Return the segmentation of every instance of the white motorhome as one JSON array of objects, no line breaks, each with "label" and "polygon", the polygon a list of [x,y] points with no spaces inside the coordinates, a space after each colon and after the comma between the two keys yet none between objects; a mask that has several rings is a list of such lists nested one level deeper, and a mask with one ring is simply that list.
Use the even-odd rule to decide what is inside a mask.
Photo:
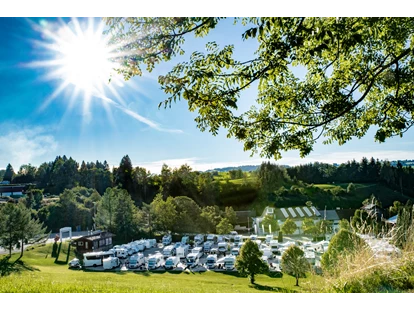
[{"label": "white motorhome", "polygon": [[104,259],[103,260],[103,269],[108,270],[118,267],[120,265],[120,261],[119,258],[115,257],[108,257]]},{"label": "white motorhome", "polygon": [[273,258],[273,253],[271,249],[272,248],[262,248],[261,250],[263,253],[263,255],[269,258]]},{"label": "white motorhome", "polygon": [[156,269],[161,266],[163,258],[163,256],[161,253],[157,253],[153,255],[151,255],[148,259],[148,268],[149,270]]},{"label": "white motorhome", "polygon": [[189,236],[183,236],[181,240],[181,244],[188,244],[189,242]]},{"label": "white motorhome", "polygon": [[208,269],[214,269],[216,267],[217,261],[217,255],[213,254],[209,255],[208,254],[206,261],[206,265]]},{"label": "white motorhome", "polygon": [[165,245],[167,245],[171,244],[172,240],[172,239],[171,235],[164,235],[162,239],[162,243]]},{"label": "white motorhome", "polygon": [[164,258],[168,257],[175,256],[176,250],[175,245],[169,245],[165,247],[164,246],[163,253]]},{"label": "white motorhome", "polygon": [[243,240],[243,239],[242,235],[235,235],[234,238],[234,246],[238,246],[240,242],[241,243]]},{"label": "white motorhome", "polygon": [[200,234],[197,234],[194,238],[194,242],[196,246],[202,245],[204,242],[204,235]]},{"label": "white motorhome", "polygon": [[207,242],[211,242],[209,243],[213,244],[217,242],[217,237],[213,234],[209,234],[207,237]]},{"label": "white motorhome", "polygon": [[177,267],[180,262],[180,258],[175,256],[174,256],[167,258],[167,260],[165,262],[165,266],[164,264],[165,269],[172,269],[176,267]]},{"label": "white motorhome", "polygon": [[208,241],[204,243],[204,252],[210,252],[211,249],[213,245],[213,242]]},{"label": "white motorhome", "polygon": [[149,247],[147,248],[151,248],[156,247],[157,244],[156,239],[147,239],[149,240],[145,240],[149,243]]},{"label": "white motorhome", "polygon": [[146,248],[146,247],[145,243],[141,240],[137,241],[134,241],[133,243],[138,250],[138,252],[144,251]]},{"label": "white motorhome", "polygon": [[275,254],[279,252],[279,242],[277,240],[274,240],[270,241],[269,245],[273,254]]},{"label": "white motorhome", "polygon": [[118,248],[114,250],[115,252],[115,256],[119,258],[126,259],[128,256],[129,255],[127,250],[124,248]]},{"label": "white motorhome", "polygon": [[262,241],[258,239],[253,241],[258,245],[259,248],[259,250],[262,243]]},{"label": "white motorhome", "polygon": [[141,252],[130,257],[129,260],[128,266],[130,269],[134,269],[139,267],[145,264],[145,258],[143,254]]},{"label": "white motorhome", "polygon": [[250,235],[250,240],[254,241],[257,240],[257,235]]},{"label": "white motorhome", "polygon": [[265,241],[267,245],[268,243],[268,246],[270,242],[274,239],[273,235],[266,235]]},{"label": "white motorhome", "polygon": [[189,251],[189,245],[187,244],[183,245],[180,245],[182,246],[176,248],[176,256],[180,258],[181,259],[185,258],[187,255]]},{"label": "white motorhome", "polygon": [[126,250],[128,254],[128,256],[132,255],[134,252],[134,251],[129,244],[126,244],[122,245],[122,248]]},{"label": "white motorhome", "polygon": [[224,258],[224,268],[227,270],[233,270],[235,265],[236,257],[233,255],[229,255]]},{"label": "white motorhome", "polygon": [[225,253],[228,249],[228,243],[226,242],[222,242],[218,243],[218,251],[221,253]]},{"label": "white motorhome", "polygon": [[315,254],[314,252],[306,251],[305,250],[304,256],[310,264],[315,264],[315,258],[316,260]]},{"label": "white motorhome", "polygon": [[193,253],[189,253],[186,258],[187,265],[191,268],[195,267],[197,266],[199,262],[199,258]]},{"label": "white motorhome", "polygon": [[217,243],[224,242],[224,237],[222,235],[218,235],[217,238]]},{"label": "white motorhome", "polygon": [[201,258],[203,255],[203,248],[201,247],[196,247],[192,249],[191,253],[198,254],[198,258]]},{"label": "white motorhome", "polygon": [[104,252],[96,252],[84,253],[83,256],[83,266],[86,267],[94,267],[103,265],[103,259],[114,256],[114,253],[111,251],[108,251]]},{"label": "white motorhome", "polygon": [[231,250],[231,255],[236,256],[238,256],[240,252],[240,248],[238,247],[233,247]]}]

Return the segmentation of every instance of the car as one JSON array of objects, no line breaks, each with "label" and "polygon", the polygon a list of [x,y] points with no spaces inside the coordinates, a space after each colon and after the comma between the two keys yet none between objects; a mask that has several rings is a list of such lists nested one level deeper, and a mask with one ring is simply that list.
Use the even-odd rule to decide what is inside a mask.
[{"label": "car", "polygon": [[67,268],[72,269],[81,269],[82,267],[80,263],[80,260],[77,258],[72,259],[69,263],[69,267]]}]

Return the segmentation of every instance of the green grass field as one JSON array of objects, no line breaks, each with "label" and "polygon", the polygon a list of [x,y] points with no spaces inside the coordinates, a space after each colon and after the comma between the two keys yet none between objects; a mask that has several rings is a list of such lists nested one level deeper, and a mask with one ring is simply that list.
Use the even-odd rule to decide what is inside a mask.
[{"label": "green grass field", "polygon": [[[274,278],[264,275],[257,276],[256,286],[251,286],[247,278],[216,272],[207,272],[201,273],[183,272],[179,273],[169,272],[92,272],[69,270],[65,262],[67,255],[63,247],[57,264],[55,258],[51,258],[51,245],[37,247],[26,252],[22,260],[24,265],[18,265],[19,271],[13,272],[6,276],[0,277],[0,292],[4,293],[17,292],[21,293],[60,292],[91,293],[100,292],[104,293],[108,292],[127,293],[133,292],[176,293],[188,293],[197,292],[218,293],[283,292],[320,292],[324,283],[323,278],[311,274],[306,278],[300,280],[299,287],[294,286],[295,282],[294,278],[285,274],[280,278]],[[16,254],[11,257],[10,262],[18,258]],[[74,256],[70,254],[70,259]]]}]

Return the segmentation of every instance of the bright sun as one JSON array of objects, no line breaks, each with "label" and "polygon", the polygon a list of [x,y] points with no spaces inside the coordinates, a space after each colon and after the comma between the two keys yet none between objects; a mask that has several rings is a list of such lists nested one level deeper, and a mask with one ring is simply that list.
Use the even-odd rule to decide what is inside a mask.
[{"label": "bright sun", "polygon": [[[105,93],[110,92],[120,105],[126,105],[114,86],[123,86],[121,76],[116,74],[117,63],[112,61],[121,55],[116,52],[117,47],[109,44],[110,37],[103,35],[104,25],[102,21],[97,22],[92,18],[80,22],[75,17],[68,23],[58,23],[41,20],[39,24],[31,25],[41,33],[42,40],[35,42],[46,55],[42,60],[34,61],[27,65],[33,67],[42,67],[46,73],[42,79],[58,81],[59,84],[54,91],[44,102],[40,109],[45,109],[58,96],[67,89],[71,94],[67,102],[69,111],[77,104],[81,104],[85,121],[90,119],[90,106],[92,97],[101,99],[104,107],[109,115],[109,105],[118,105],[109,99]],[[82,101],[78,101],[78,95],[83,95]]]}]

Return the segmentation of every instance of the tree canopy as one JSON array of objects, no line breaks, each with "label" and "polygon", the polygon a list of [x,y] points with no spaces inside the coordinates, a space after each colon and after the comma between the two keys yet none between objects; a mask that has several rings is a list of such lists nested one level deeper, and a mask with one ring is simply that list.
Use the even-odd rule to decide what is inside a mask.
[{"label": "tree canopy", "polygon": [[[414,86],[412,80],[414,73],[413,42],[414,19],[410,18],[314,17],[247,17],[234,19],[234,24],[242,24],[243,29],[237,39],[257,41],[257,49],[250,59],[236,59],[237,52],[231,38],[228,44],[221,47],[215,42],[206,42],[206,51],[194,51],[188,60],[176,64],[171,71],[158,77],[158,81],[167,97],[159,106],[169,107],[175,101],[183,99],[188,102],[189,110],[199,113],[195,120],[201,131],[207,130],[216,135],[221,127],[228,129],[228,137],[234,137],[244,143],[244,149],[269,157],[281,158],[281,151],[299,150],[302,157],[308,155],[319,138],[326,144],[336,142],[341,145],[353,138],[364,136],[371,127],[375,128],[375,141],[382,142],[393,136],[401,136],[414,124],[412,119]],[[206,37],[213,28],[230,25],[223,18],[211,17],[137,18],[104,18],[111,34],[111,43],[115,45],[122,56],[117,59],[121,66],[118,71],[127,79],[142,74],[143,66],[150,71],[159,63],[184,54],[183,46],[187,34],[192,34],[196,37]],[[245,113],[237,113],[241,96],[248,87],[257,87],[256,103]]]},{"label": "tree canopy", "polygon": [[303,276],[308,270],[309,270],[310,266],[308,262],[304,256],[304,252],[296,245],[291,245],[283,254],[281,263],[283,270],[292,275],[296,278],[296,286],[299,286],[299,277]]},{"label": "tree canopy", "polygon": [[281,231],[285,234],[292,234],[297,230],[297,226],[296,224],[291,218],[287,218],[281,227]]},{"label": "tree canopy", "polygon": [[267,264],[261,259],[262,253],[259,249],[258,245],[254,242],[249,239],[243,245],[240,250],[240,254],[236,259],[236,268],[242,276],[248,276],[251,283],[254,284],[255,282],[255,275],[258,274],[267,272],[269,268]]}]

